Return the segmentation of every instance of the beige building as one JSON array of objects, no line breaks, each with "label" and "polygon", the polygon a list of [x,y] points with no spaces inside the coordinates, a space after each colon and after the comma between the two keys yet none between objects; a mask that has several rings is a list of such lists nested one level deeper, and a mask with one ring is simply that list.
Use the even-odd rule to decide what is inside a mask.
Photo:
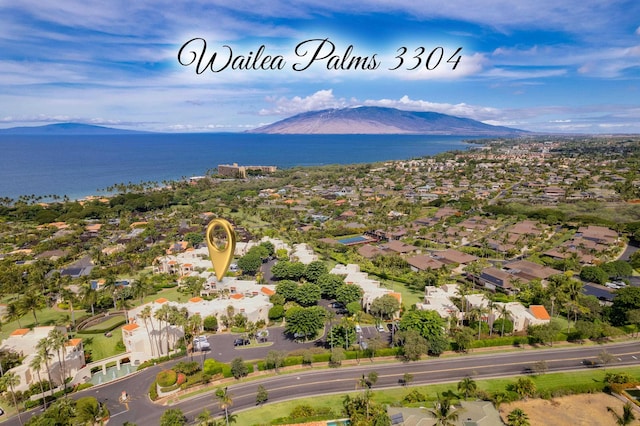
[{"label": "beige building", "polygon": [[368,274],[361,272],[358,264],[350,264],[346,265],[338,264],[329,272],[332,274],[341,275],[345,277],[344,279],[345,283],[358,285],[363,291],[363,295],[361,303],[364,310],[368,312],[372,304],[375,299],[385,295],[390,295],[396,298],[401,305],[402,303],[402,297],[400,293],[392,291],[392,290],[382,287],[379,281],[368,278]]},{"label": "beige building", "polygon": [[[229,290],[220,298],[212,300],[205,300],[200,297],[194,297],[183,303],[174,302],[161,298],[136,308],[129,311],[129,324],[123,326],[123,341],[127,350],[131,355],[131,363],[141,362],[167,354],[167,345],[171,351],[184,334],[181,328],[155,318],[155,313],[164,305],[173,306],[180,310],[185,309],[189,316],[199,314],[203,320],[208,316],[215,316],[218,320],[219,327],[222,327],[221,317],[232,311],[234,315],[241,314],[246,317],[248,321],[255,322],[262,320],[268,323],[268,312],[273,305],[269,300],[269,296],[275,292],[272,287],[259,285],[253,281],[241,281],[225,278],[222,282],[229,285]],[[146,306],[150,307],[151,315],[145,320],[142,313]]]},{"label": "beige building", "polygon": [[[30,368],[30,364],[36,355],[38,342],[47,337],[52,330],[57,329],[66,334],[65,327],[45,326],[31,329],[23,328],[13,331],[8,338],[3,341],[0,350],[16,352],[24,357],[22,364],[9,370],[19,376],[20,382],[15,388],[16,391],[23,391],[28,389],[31,384],[39,381],[37,373]],[[70,339],[66,342],[64,351],[60,351],[61,357],[64,356],[65,375],[63,375],[63,367],[54,350],[51,351],[52,357],[49,362],[49,366],[52,380],[56,386],[62,384],[65,377],[73,377],[85,364],[84,349],[82,339]],[[40,373],[40,380],[48,380],[46,367],[43,363]]]}]

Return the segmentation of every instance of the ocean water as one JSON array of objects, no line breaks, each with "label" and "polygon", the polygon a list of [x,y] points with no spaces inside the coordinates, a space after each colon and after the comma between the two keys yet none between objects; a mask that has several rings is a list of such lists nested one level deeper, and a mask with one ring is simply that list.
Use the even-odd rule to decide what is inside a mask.
[{"label": "ocean water", "polygon": [[350,164],[415,158],[453,150],[463,150],[471,146],[463,141],[471,137],[451,136],[387,135],[273,135],[234,133],[206,134],[65,135],[0,135],[0,197],[9,197],[15,199],[21,195],[45,196],[54,194],[75,199],[94,194],[104,194],[107,187],[120,183],[173,180],[183,177],[202,175],[221,164],[237,163],[241,165],[274,165],[280,168],[334,164]]}]

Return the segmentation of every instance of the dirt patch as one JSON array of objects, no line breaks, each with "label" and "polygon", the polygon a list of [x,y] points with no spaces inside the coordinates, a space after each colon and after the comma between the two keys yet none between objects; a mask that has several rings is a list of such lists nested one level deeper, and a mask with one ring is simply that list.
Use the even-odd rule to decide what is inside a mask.
[{"label": "dirt patch", "polygon": [[[499,410],[502,418],[506,424],[506,418],[509,412],[516,408],[520,408],[525,411],[529,418],[531,426],[546,426],[550,425],[559,426],[592,426],[615,425],[615,418],[607,410],[608,405],[621,415],[624,402],[613,396],[603,393],[596,394],[587,394],[559,397],[552,400],[532,399],[501,405]],[[640,413],[636,409],[635,414],[637,419],[640,419]],[[640,425],[640,421],[636,420],[631,425]]]}]

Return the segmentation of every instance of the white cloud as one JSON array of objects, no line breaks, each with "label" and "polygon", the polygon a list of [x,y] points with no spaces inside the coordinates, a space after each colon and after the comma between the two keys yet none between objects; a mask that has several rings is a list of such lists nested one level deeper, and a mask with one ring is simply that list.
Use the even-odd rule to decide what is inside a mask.
[{"label": "white cloud", "polygon": [[403,110],[418,111],[427,111],[436,112],[483,121],[500,117],[503,113],[498,109],[490,107],[470,105],[465,103],[452,104],[446,103],[437,103],[421,100],[413,100],[406,95],[397,100],[390,99],[368,100],[364,101],[363,105],[374,106],[379,106],[395,108]]},{"label": "white cloud", "polygon": [[292,115],[304,112],[334,108],[344,108],[351,104],[343,98],[338,99],[334,97],[333,92],[330,88],[329,90],[320,90],[309,96],[303,97],[295,96],[289,99],[284,97],[275,98],[271,97],[266,98],[267,102],[274,104],[274,108],[265,108],[259,111],[259,115]]}]

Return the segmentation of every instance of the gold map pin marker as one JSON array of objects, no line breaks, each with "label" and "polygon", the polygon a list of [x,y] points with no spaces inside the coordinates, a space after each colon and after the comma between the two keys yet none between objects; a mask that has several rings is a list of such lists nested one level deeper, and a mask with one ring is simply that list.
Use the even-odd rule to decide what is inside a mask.
[{"label": "gold map pin marker", "polygon": [[206,240],[211,261],[218,281],[222,281],[232,261],[235,249],[236,242],[236,238],[234,230],[231,224],[225,219],[218,218],[211,221],[208,226],[206,232]]}]

